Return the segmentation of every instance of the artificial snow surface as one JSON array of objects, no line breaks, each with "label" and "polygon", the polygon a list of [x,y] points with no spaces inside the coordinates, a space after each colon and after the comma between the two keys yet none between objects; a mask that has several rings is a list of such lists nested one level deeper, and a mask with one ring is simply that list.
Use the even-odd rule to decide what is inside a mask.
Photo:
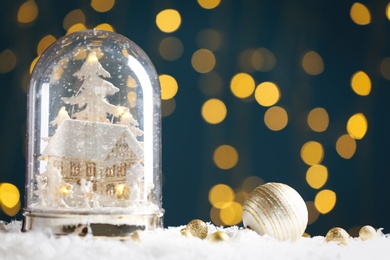
[{"label": "artificial snow surface", "polygon": [[259,236],[255,232],[237,227],[221,228],[209,225],[209,235],[218,230],[223,230],[231,236],[231,240],[217,243],[193,237],[184,237],[179,231],[185,226],[161,229],[151,233],[141,232],[139,242],[130,239],[125,240],[72,236],[50,237],[42,233],[35,232],[25,233],[20,232],[21,222],[16,221],[8,224],[0,222],[0,259],[104,259],[167,259],[171,260],[178,259],[221,259],[225,260],[232,259],[276,259],[280,260],[291,259],[390,259],[390,239],[386,234],[364,242],[357,238],[350,240],[346,247],[332,242],[330,243],[325,242],[325,238],[321,236],[310,238],[301,238],[295,243],[277,241],[267,236]]}]

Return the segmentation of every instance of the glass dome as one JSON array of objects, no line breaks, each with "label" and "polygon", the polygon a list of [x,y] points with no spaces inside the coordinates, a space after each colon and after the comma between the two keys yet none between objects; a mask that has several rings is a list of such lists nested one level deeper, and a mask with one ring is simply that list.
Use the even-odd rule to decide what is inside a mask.
[{"label": "glass dome", "polygon": [[143,50],[130,40],[118,34],[106,31],[94,30],[86,30],[67,35],[58,40],[42,54],[35,67],[30,80],[28,96],[28,142],[25,207],[23,211],[23,231],[36,230],[47,230],[54,234],[63,234],[74,233],[82,235],[90,234],[100,236],[126,236],[137,230],[152,230],[162,226],[163,209],[161,203],[161,110],[160,87],[157,74],[153,65]]}]

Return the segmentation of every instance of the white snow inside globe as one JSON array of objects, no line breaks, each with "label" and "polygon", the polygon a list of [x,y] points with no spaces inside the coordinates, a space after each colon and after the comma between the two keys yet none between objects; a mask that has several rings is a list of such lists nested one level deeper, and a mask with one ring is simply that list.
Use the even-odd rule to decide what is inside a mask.
[{"label": "white snow inside globe", "polygon": [[116,33],[98,30],[87,30],[73,33],[60,38],[41,55],[32,73],[28,93],[28,116],[27,137],[28,141],[25,204],[23,212],[23,231],[42,230],[59,235],[74,233],[82,235],[126,237],[136,230],[153,230],[162,226],[163,209],[161,203],[161,110],[160,87],[157,74],[153,65],[142,49],[129,39]]}]

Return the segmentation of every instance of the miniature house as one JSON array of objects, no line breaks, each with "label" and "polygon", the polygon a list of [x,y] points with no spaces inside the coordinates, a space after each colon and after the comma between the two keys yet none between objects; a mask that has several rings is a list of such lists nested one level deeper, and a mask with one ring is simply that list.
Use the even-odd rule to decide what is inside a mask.
[{"label": "miniature house", "polygon": [[60,171],[63,181],[73,185],[80,185],[81,179],[92,182],[93,192],[100,195],[115,196],[115,186],[126,183],[126,173],[128,169],[136,163],[142,161],[143,155],[143,148],[139,142],[127,126],[123,125],[75,120],[68,119],[63,122],[49,141],[47,146],[44,150],[41,157]]}]

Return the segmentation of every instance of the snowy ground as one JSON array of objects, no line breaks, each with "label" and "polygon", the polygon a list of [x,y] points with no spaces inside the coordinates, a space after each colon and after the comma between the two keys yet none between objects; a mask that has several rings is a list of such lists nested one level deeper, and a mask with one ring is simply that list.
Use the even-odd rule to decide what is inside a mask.
[{"label": "snowy ground", "polygon": [[20,232],[21,222],[14,222],[7,224],[0,222],[0,259],[127,259],[135,259],[139,260],[146,259],[221,259],[225,260],[232,259],[342,259],[388,259],[390,255],[390,237],[384,235],[364,242],[357,238],[351,239],[346,247],[332,242],[330,243],[325,242],[325,238],[321,236],[310,238],[301,238],[296,243],[280,242],[265,236],[260,236],[252,231],[235,227],[223,229],[209,224],[209,236],[218,229],[223,230],[231,236],[231,240],[217,243],[193,237],[185,237],[179,231],[185,226],[168,228],[150,233],[142,232],[138,242],[130,239],[123,241],[112,239],[72,236],[66,236],[58,238],[35,232],[25,233]]}]

